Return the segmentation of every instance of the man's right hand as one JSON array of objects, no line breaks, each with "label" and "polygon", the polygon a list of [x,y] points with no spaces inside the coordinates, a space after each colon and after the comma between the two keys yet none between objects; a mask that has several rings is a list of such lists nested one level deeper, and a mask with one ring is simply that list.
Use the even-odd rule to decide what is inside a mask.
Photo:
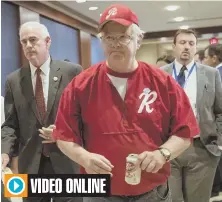
[{"label": "man's right hand", "polygon": [[112,177],[112,170],[114,166],[112,165],[110,161],[103,156],[98,154],[92,153],[88,153],[87,156],[84,157],[84,163],[83,167],[84,167],[86,172],[89,174],[110,174]]},{"label": "man's right hand", "polygon": [[8,164],[10,159],[8,154],[3,153],[2,155],[1,153],[2,163],[2,170],[5,169]]}]

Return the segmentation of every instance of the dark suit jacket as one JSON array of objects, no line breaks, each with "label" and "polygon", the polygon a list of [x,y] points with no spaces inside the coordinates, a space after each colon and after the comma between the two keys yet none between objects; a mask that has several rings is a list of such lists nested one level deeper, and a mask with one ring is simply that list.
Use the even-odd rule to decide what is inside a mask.
[{"label": "dark suit jacket", "polygon": [[[196,62],[197,72],[197,98],[196,102],[197,106],[197,117],[201,131],[200,136],[201,141],[209,152],[216,156],[220,156],[221,152],[218,147],[222,142],[222,127],[220,126],[222,119],[222,86],[220,74],[218,70],[214,68],[197,63]],[[169,64],[160,68],[172,75],[173,71],[173,63]]]},{"label": "dark suit jacket", "polygon": [[[39,135],[38,129],[54,124],[60,97],[64,89],[71,80],[82,71],[82,66],[76,65],[62,61],[56,61],[52,60],[50,65],[49,86],[48,99],[46,117],[44,123],[40,120],[32,87],[31,72],[29,65],[26,65],[8,76],[6,83],[5,98],[5,121],[2,126],[2,153],[7,153],[10,155],[15,152],[19,157],[19,173],[37,174],[39,169],[40,160],[42,153],[42,139]],[[50,145],[51,148],[50,157],[55,172],[59,174],[68,173],[70,174],[79,172],[79,167],[61,152],[58,148],[55,143]],[[58,77],[57,81],[54,77]]]}]

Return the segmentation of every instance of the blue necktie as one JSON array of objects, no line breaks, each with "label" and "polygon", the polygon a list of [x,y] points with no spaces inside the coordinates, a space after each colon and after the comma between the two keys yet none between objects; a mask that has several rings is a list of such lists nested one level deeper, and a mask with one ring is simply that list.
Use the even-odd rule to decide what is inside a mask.
[{"label": "blue necktie", "polygon": [[181,87],[184,87],[185,81],[185,70],[187,70],[186,66],[183,66],[180,71],[178,76],[177,77],[177,81]]}]

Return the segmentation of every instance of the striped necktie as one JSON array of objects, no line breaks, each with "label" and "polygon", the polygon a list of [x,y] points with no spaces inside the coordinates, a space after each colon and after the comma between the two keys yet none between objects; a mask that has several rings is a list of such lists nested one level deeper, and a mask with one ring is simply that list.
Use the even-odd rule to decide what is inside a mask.
[{"label": "striped necktie", "polygon": [[180,71],[178,76],[177,77],[177,81],[181,87],[184,87],[185,81],[185,71],[187,70],[186,66],[183,66]]}]

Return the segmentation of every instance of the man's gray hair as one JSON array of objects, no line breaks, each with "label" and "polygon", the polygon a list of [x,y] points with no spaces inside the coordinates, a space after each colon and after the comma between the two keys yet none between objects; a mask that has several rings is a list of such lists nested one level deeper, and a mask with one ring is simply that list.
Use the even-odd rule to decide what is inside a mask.
[{"label": "man's gray hair", "polygon": [[130,25],[132,26],[133,32],[135,34],[143,39],[144,35],[145,32],[142,30],[141,29],[138,25],[134,24]]},{"label": "man's gray hair", "polygon": [[38,22],[34,21],[31,21],[27,22],[21,25],[19,32],[20,37],[23,30],[24,29],[28,27],[36,28],[42,31],[41,32],[43,38],[50,37],[50,35],[46,26]]},{"label": "man's gray hair", "polygon": [[[135,35],[142,37],[143,38],[145,32],[142,30],[141,29],[138,25],[134,24],[133,24],[129,27],[132,27],[133,31],[133,34],[137,34]],[[101,38],[102,35],[103,37],[103,32],[101,32],[96,35],[98,36],[96,37]]]},{"label": "man's gray hair", "polygon": [[144,39],[144,33],[146,33],[142,30],[141,29],[138,25],[134,24],[132,24],[131,27],[132,27],[133,35],[136,35],[137,39],[137,49],[139,49],[142,43],[143,37]]}]

